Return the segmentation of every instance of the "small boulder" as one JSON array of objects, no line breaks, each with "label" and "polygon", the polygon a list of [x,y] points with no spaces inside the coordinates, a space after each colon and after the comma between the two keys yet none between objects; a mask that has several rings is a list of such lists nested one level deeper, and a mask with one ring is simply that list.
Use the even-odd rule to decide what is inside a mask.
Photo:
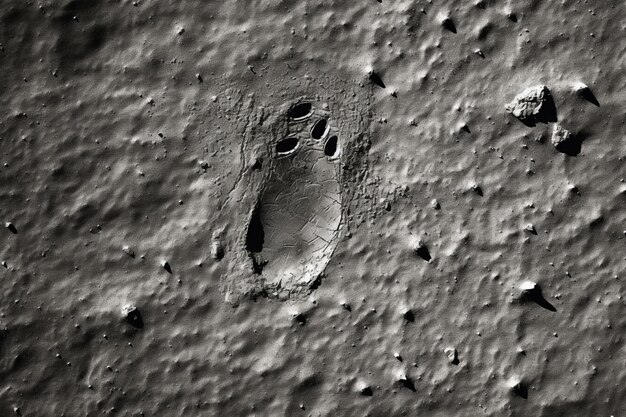
[{"label": "small boulder", "polygon": [[529,126],[534,126],[539,122],[543,123],[556,122],[556,107],[550,91],[546,85],[537,85],[526,89],[514,97],[513,100],[505,105],[505,110],[517,118],[523,123]]},{"label": "small boulder", "polygon": [[144,325],[141,313],[137,307],[131,304],[126,304],[128,305],[123,306],[121,312],[122,316],[126,322],[136,328],[143,328]]}]

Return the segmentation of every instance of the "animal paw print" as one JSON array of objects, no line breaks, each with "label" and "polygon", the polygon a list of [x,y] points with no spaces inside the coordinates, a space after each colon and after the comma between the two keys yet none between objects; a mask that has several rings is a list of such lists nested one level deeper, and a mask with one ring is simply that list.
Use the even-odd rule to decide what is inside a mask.
[{"label": "animal paw print", "polygon": [[293,104],[286,114],[285,133],[277,139],[270,151],[270,157],[274,159],[270,173],[261,191],[249,223],[246,238],[246,248],[252,261],[254,272],[260,276],[266,288],[278,293],[291,293],[310,286],[322,274],[336,247],[342,220],[340,169],[341,142],[334,129],[332,115],[326,110],[307,101]]}]

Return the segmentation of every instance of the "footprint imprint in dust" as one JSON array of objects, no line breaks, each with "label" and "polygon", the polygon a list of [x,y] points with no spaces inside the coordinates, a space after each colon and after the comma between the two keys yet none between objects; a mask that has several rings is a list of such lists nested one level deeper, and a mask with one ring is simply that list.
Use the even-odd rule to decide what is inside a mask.
[{"label": "footprint imprint in dust", "polygon": [[320,276],[335,250],[342,219],[342,210],[339,157],[341,142],[337,134],[328,135],[333,131],[332,114],[308,102],[295,104],[288,112],[284,137],[279,136],[274,145],[269,147],[273,161],[272,168],[252,213],[246,235],[246,248],[252,261],[254,272],[261,277],[265,287],[278,292],[296,290],[300,287],[308,287]]},{"label": "footprint imprint in dust", "polygon": [[361,224],[372,211],[368,155],[370,145],[369,126],[371,119],[370,103],[371,87],[349,82],[332,76],[322,76],[307,84],[301,78],[291,87],[300,93],[292,100],[285,101],[273,94],[268,94],[266,102],[261,103],[254,94],[235,96],[239,109],[233,118],[233,140],[240,141],[240,154],[234,159],[241,162],[238,176],[220,207],[220,217],[214,227],[224,231],[224,256],[220,261],[220,283],[227,302],[235,304],[260,297],[276,298],[282,300],[306,296],[327,279],[326,270],[342,237]]}]

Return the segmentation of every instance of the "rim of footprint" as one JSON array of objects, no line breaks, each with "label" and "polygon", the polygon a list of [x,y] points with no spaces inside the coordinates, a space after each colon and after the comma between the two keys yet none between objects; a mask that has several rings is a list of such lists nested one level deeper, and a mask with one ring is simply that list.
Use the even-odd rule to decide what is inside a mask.
[{"label": "rim of footprint", "polygon": [[367,151],[370,147],[366,128],[369,121],[367,97],[364,87],[349,90],[337,83],[336,88],[322,88],[322,94],[303,94],[282,104],[257,106],[252,98],[244,108],[249,114],[243,136],[242,154],[244,163],[238,181],[228,198],[229,206],[222,209],[237,218],[231,253],[226,261],[227,267],[222,276],[222,285],[227,301],[237,303],[245,298],[267,297],[285,299],[305,295],[318,286],[355,209],[353,203],[363,191],[363,184],[367,169]]}]

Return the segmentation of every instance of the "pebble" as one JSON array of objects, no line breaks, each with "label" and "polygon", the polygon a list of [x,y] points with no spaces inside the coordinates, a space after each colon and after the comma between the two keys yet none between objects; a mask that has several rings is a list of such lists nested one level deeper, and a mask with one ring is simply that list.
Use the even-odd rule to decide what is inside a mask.
[{"label": "pebble", "polygon": [[128,245],[124,245],[122,249],[127,255],[133,258],[135,257],[135,253]]},{"label": "pebble", "polygon": [[537,233],[536,229],[533,224],[528,223],[524,228],[525,231],[535,235],[537,235]]},{"label": "pebble", "polygon": [[446,356],[448,360],[448,362],[455,365],[459,363],[458,359],[458,355],[456,349],[452,347],[448,347],[444,349],[444,353]]},{"label": "pebble", "polygon": [[302,313],[298,312],[293,314],[294,320],[303,326],[306,322],[306,316]]},{"label": "pebble", "polygon": [[17,230],[14,224],[10,222],[6,222],[5,225],[6,228],[14,234],[17,234]]}]

